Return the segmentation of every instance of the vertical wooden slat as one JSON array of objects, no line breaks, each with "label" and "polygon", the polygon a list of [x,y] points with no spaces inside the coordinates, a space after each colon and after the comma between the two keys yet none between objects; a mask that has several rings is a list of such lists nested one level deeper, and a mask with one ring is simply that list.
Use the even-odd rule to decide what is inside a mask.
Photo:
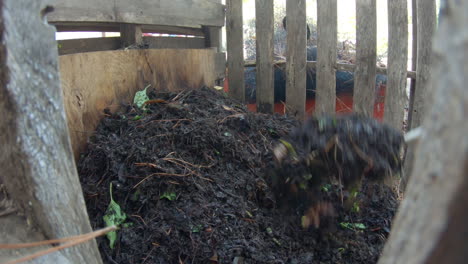
[{"label": "vertical wooden slat", "polygon": [[418,27],[417,32],[418,36],[417,45],[417,67],[416,86],[413,110],[412,113],[412,120],[411,129],[420,126],[423,118],[425,105],[424,104],[427,98],[429,82],[429,79],[431,75],[431,70],[430,66],[432,61],[432,38],[433,38],[436,26],[436,0],[417,0],[417,7]]},{"label": "vertical wooden slat", "polygon": [[[417,59],[417,0],[412,0],[412,50],[411,69],[412,71],[416,71]],[[414,104],[414,97],[416,85],[416,79],[412,78],[410,82],[409,103],[408,115],[407,128],[408,130],[411,126],[412,120],[412,115]]]},{"label": "vertical wooden slat", "polygon": [[273,64],[273,40],[274,22],[273,1],[269,0],[256,0],[255,4],[256,14],[256,36],[257,76],[256,91],[257,111],[265,113],[273,113],[274,107]]},{"label": "vertical wooden slat", "polygon": [[205,43],[205,47],[210,48],[215,48],[218,53],[220,51],[221,43],[221,27],[215,27],[203,26],[202,28],[204,33]]},{"label": "vertical wooden slat", "polygon": [[406,78],[408,54],[408,21],[407,0],[392,0],[387,2],[389,15],[388,16],[389,33],[388,38],[388,62],[387,75],[388,79],[387,83],[384,110],[384,121],[397,129],[402,129],[405,110],[404,108],[407,100],[406,91]]},{"label": "vertical wooden slat", "polygon": [[[425,103],[430,97],[429,80],[431,75],[431,71],[433,38],[436,27],[436,4],[435,0],[417,0],[417,33],[418,37],[417,42],[417,58],[416,87],[414,95],[414,100],[411,115],[411,125],[408,129],[419,127],[424,116]],[[402,187],[405,188],[405,184],[409,181],[409,178],[412,173],[415,150],[415,146],[409,146],[406,153],[403,177],[402,178]]]},{"label": "vertical wooden slat", "polygon": [[355,78],[353,100],[353,111],[368,116],[373,116],[374,103],[375,99],[375,85],[376,63],[376,0],[356,0],[356,18],[357,22],[356,29],[356,63]]},{"label": "vertical wooden slat", "polygon": [[245,102],[244,72],[243,37],[242,3],[242,0],[227,0],[226,26],[227,38],[227,58],[228,70],[229,94],[234,98]]},{"label": "vertical wooden slat", "polygon": [[317,68],[316,109],[315,111],[317,114],[326,113],[330,114],[335,113],[336,103],[336,79],[335,75],[337,51],[337,0],[318,0],[317,5],[318,21],[317,19],[318,35]]},{"label": "vertical wooden slat", "polygon": [[286,76],[286,96],[287,110],[290,115],[293,115],[300,119],[303,119],[305,115],[306,89],[306,5],[305,0],[288,0],[286,6],[287,36]]},{"label": "vertical wooden slat", "polygon": [[120,27],[120,35],[122,46],[123,47],[127,47],[133,45],[141,45],[143,41],[142,36],[142,30],[140,25],[130,24],[121,24]]}]

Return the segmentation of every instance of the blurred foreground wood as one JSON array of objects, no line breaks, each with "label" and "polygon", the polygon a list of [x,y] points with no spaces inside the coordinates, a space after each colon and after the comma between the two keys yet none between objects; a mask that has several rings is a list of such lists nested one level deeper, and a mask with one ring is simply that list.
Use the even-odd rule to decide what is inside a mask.
[{"label": "blurred foreground wood", "polygon": [[422,126],[425,132],[415,151],[415,160],[413,172],[407,187],[407,191],[396,218],[391,234],[379,263],[383,264],[396,263],[465,263],[468,258],[468,191],[468,124],[465,119],[468,114],[468,95],[465,78],[468,74],[467,44],[468,40],[468,16],[468,1],[442,1],[442,7],[440,25],[434,41],[434,61],[438,61],[433,67],[433,73],[429,93],[434,97],[426,105],[431,107],[426,113]]}]

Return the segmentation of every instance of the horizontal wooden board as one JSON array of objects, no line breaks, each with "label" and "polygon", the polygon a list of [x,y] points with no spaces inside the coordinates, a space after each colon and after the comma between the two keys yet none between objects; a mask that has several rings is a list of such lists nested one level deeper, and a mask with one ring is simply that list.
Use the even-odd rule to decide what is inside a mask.
[{"label": "horizontal wooden board", "polygon": [[[58,45],[59,55],[64,55],[84,52],[88,52],[112,50],[116,50],[121,48],[121,41],[120,37],[108,37],[104,38],[75,39],[67,40],[59,40]],[[146,44],[148,48],[159,49],[204,49],[204,38],[190,38],[168,37],[143,37],[143,44]]]},{"label": "horizontal wooden board", "polygon": [[52,23],[59,22],[110,22],[140,24],[176,26],[224,26],[224,5],[210,1],[204,0],[142,0],[138,1],[118,0],[103,0],[99,1],[91,0],[50,0],[55,10],[48,17],[48,21]]},{"label": "horizontal wooden board", "polygon": [[[120,23],[111,23],[89,22],[59,22],[49,22],[56,27],[57,32],[73,32],[77,31],[100,32],[120,32]],[[204,33],[201,26],[195,27],[196,26],[186,27],[171,26],[149,25],[141,25],[142,31],[144,33],[153,33],[172,34],[187,35],[200,36],[204,37]]]},{"label": "horizontal wooden board", "polygon": [[124,103],[132,103],[135,92],[142,89],[150,83],[152,89],[173,91],[185,89],[197,89],[204,85],[213,86],[215,79],[214,63],[215,53],[212,49],[187,50],[165,49],[156,50],[146,49],[144,50],[123,50],[83,53],[60,56],[60,65],[61,83],[71,140],[75,158],[79,158],[79,153],[84,150],[88,139],[93,133],[98,123],[104,115],[103,110],[108,107],[112,112],[116,110]]}]

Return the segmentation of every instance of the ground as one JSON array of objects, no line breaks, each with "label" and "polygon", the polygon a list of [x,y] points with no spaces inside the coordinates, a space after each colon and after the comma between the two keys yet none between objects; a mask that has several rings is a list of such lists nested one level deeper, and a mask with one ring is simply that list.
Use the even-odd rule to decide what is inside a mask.
[{"label": "ground", "polygon": [[390,230],[391,222],[398,204],[397,195],[388,187],[365,182],[358,196],[359,205],[351,210],[344,209],[338,184],[330,184],[320,190],[325,198],[333,204],[338,216],[328,220],[318,228],[312,226],[305,229],[301,226],[301,210],[280,210],[275,195],[269,185],[269,170],[275,166],[272,151],[280,138],[287,135],[292,128],[298,125],[295,119],[277,115],[267,115],[250,112],[243,105],[225,97],[223,93],[207,88],[176,93],[150,93],[151,100],[145,106],[146,110],[141,110],[134,106],[125,106],[120,112],[113,114],[108,113],[99,126],[86,151],[81,156],[78,167],[89,215],[94,229],[105,227],[103,219],[110,202],[110,187],[111,183],[113,199],[127,216],[126,223],[118,232],[114,248],[110,248],[108,239],[104,237],[97,239],[104,263],[376,263]]}]

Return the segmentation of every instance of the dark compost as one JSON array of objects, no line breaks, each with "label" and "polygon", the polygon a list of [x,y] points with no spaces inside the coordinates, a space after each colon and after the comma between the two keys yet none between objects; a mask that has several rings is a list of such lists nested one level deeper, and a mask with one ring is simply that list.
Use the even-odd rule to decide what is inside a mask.
[{"label": "dark compost", "polygon": [[[98,243],[104,263],[376,263],[390,230],[391,222],[398,204],[397,196],[390,187],[369,182],[365,176],[363,186],[352,209],[347,208],[343,202],[343,191],[337,182],[321,183],[320,188],[311,189],[332,205],[336,215],[326,226],[302,228],[300,221],[305,209],[292,204],[289,210],[280,209],[282,203],[271,187],[271,174],[278,166],[272,152],[282,138],[287,138],[301,154],[311,151],[299,148],[290,129],[299,125],[295,119],[277,115],[268,115],[249,112],[243,105],[210,88],[178,92],[151,92],[144,111],[132,105],[123,106],[121,111],[114,114],[107,113],[80,159],[78,169],[93,229],[105,227],[103,219],[110,201],[109,187],[112,183],[112,197],[127,216],[126,225],[118,231],[116,244],[112,250],[106,237],[99,238]],[[377,143],[385,147],[389,142],[383,137]],[[365,140],[361,137],[355,139],[358,146]],[[388,169],[383,159],[382,168]],[[353,162],[340,164],[354,166]]]}]

